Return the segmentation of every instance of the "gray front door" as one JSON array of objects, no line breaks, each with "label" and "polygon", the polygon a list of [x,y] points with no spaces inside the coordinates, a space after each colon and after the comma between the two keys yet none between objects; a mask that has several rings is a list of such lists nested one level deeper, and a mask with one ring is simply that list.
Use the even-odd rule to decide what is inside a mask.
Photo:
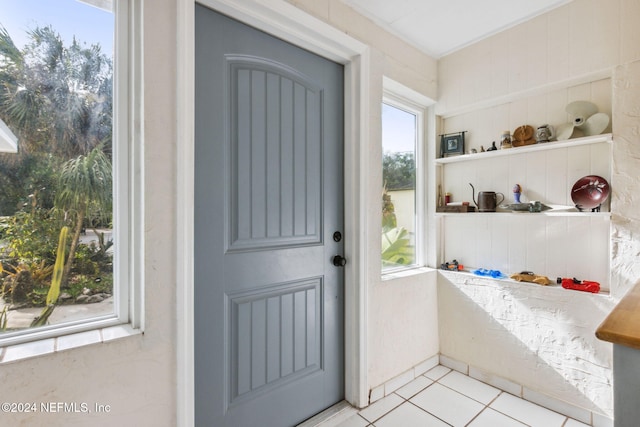
[{"label": "gray front door", "polygon": [[198,5],[196,11],[195,236],[195,413],[197,426],[270,427],[290,427],[343,399],[344,385],[344,307],[343,268],[332,265],[334,255],[343,255],[343,199],[343,67]]}]

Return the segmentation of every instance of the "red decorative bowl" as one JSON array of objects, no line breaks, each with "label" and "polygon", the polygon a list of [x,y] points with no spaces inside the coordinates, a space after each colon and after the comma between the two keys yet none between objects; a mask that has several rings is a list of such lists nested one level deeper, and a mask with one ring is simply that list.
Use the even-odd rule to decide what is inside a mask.
[{"label": "red decorative bowl", "polygon": [[580,210],[594,209],[599,210],[600,205],[607,199],[610,193],[610,187],[608,182],[602,177],[595,175],[589,175],[581,178],[573,185],[571,192],[571,197],[577,208]]}]

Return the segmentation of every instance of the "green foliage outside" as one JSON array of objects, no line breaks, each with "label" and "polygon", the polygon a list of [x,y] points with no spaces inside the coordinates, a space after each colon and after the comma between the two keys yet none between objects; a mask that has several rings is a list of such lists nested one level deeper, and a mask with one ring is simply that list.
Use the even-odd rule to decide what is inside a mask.
[{"label": "green foliage outside", "polygon": [[416,175],[415,157],[413,152],[393,152],[383,154],[383,180],[387,190],[400,190],[415,189]]},{"label": "green foliage outside", "polygon": [[415,156],[413,152],[392,152],[383,154],[383,174],[384,186],[382,198],[382,246],[381,255],[383,268],[414,264],[415,260],[415,247],[411,245],[409,233],[404,227],[398,227],[394,205],[388,190],[415,190],[416,174]]},{"label": "green foliage outside", "polygon": [[383,269],[387,268],[413,264],[415,260],[415,247],[411,245],[408,231],[403,227],[398,227],[395,212],[395,208],[389,194],[385,187],[382,197],[382,232],[381,255]]},{"label": "green foliage outside", "polygon": [[407,230],[403,227],[396,227],[382,233],[382,246],[381,248],[383,268],[413,264],[415,257],[415,251],[410,241]]},{"label": "green foliage outside", "polygon": [[40,315],[33,320],[30,327],[43,326],[47,323],[49,317],[52,313],[57,303],[60,293],[60,289],[64,268],[64,262],[66,246],[66,240],[68,233],[68,227],[64,226],[60,232],[56,253],[56,259],[53,270],[51,284],[48,291],[45,302],[45,306]]},{"label": "green foliage outside", "polygon": [[[60,279],[60,290],[74,296],[86,288],[112,291],[112,257],[109,249],[113,243],[100,236],[99,241],[91,245],[80,243],[80,237],[87,228],[108,227],[112,222],[111,136],[112,132],[112,60],[102,53],[99,45],[88,46],[74,39],[68,46],[52,27],[39,27],[27,32],[29,40],[23,48],[18,48],[0,22],[0,117],[18,137],[18,154],[0,153],[0,294],[6,303],[15,306],[41,306],[46,304],[57,254],[61,253],[57,245],[60,231],[65,225],[70,231],[62,242],[67,255]],[[0,327],[6,318],[6,311],[0,310]]]}]

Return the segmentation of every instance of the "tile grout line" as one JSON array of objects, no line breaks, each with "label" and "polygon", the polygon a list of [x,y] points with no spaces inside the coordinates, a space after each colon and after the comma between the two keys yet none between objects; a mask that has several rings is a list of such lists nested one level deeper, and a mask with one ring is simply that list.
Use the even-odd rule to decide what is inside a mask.
[{"label": "tile grout line", "polygon": [[[481,411],[480,411],[464,426],[468,426],[484,412],[489,408],[495,410],[489,406],[500,396],[506,392],[495,387],[471,377],[470,375],[466,374],[460,373],[468,378],[469,378],[491,387],[497,390],[498,394],[487,404],[486,404],[471,397],[440,382],[440,380],[444,378],[453,372],[459,372],[454,370],[451,370],[450,372],[444,375],[438,380],[433,382],[436,383],[473,401],[479,403],[484,406]],[[522,421],[518,420],[507,415],[503,414],[508,417],[520,423],[524,424]],[[502,412],[496,411],[497,412],[502,414]]]},{"label": "tile grout line", "polygon": [[449,423],[428,411],[422,408],[416,404],[410,401],[408,401],[406,402],[414,406],[420,410],[428,414],[437,419],[445,424],[449,426],[452,426]]},{"label": "tile grout line", "polygon": [[[517,419],[512,416],[509,415],[502,412],[497,409],[490,406],[492,404],[501,396],[506,393],[511,395],[511,393],[509,393],[503,390],[497,389],[501,391],[500,392],[493,400],[486,405],[485,410],[490,409],[494,411],[499,414],[503,415],[509,418],[528,427],[530,427],[530,425],[521,420]],[[484,412],[484,410],[480,412]],[[519,396],[514,396],[517,397]],[[566,419],[565,422],[566,424]]]},{"label": "tile grout line", "polygon": [[483,409],[477,414],[466,424],[465,425],[466,427],[470,426],[473,421],[477,419],[480,415],[486,411],[489,407],[485,405]]},{"label": "tile grout line", "polygon": [[563,416],[564,420],[561,427],[565,427],[571,418],[566,415],[537,404],[528,400],[521,396],[514,395],[506,391],[466,374],[460,372],[462,375],[498,390],[498,394],[487,404],[442,383],[440,381],[449,375],[453,372],[459,372],[449,367],[450,371],[436,379],[431,378],[426,375],[429,371],[415,377],[413,381],[422,376],[433,382],[406,398],[397,393],[402,387],[399,388],[388,395],[395,395],[401,399],[401,402],[390,409],[373,421],[370,421],[358,413],[359,417],[363,419],[368,423],[366,427],[375,427],[375,423],[379,421],[404,404],[408,403],[448,425],[450,424],[411,401],[415,397],[435,384],[437,384],[484,406],[465,426],[469,426],[483,413],[490,409],[525,426],[530,426],[527,423],[490,406],[499,398],[506,394],[533,404],[547,410]]},{"label": "tile grout line", "polygon": [[[492,408],[490,408],[490,405],[498,399],[504,392],[503,390],[497,389],[499,392],[496,397],[495,397],[487,404],[484,407],[480,412],[467,423],[467,426],[470,426],[472,422],[476,419],[483,413],[489,409],[496,410]],[[519,420],[515,420],[515,421],[520,422]],[[500,413],[501,412],[497,411],[496,412]],[[510,418],[514,419],[511,416]]]},{"label": "tile grout line", "polygon": [[404,397],[398,395],[394,392],[387,395],[390,396],[394,394],[395,394],[402,399],[402,402],[397,405],[393,407],[377,418],[373,421],[370,421],[362,416],[361,417],[365,419],[370,424],[368,425],[373,425],[381,419],[399,407],[407,401],[403,398]]}]

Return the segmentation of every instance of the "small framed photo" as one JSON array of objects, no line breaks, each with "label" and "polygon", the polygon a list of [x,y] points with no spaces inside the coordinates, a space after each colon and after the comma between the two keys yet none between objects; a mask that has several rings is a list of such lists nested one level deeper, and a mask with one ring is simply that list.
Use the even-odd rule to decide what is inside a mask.
[{"label": "small framed photo", "polygon": [[464,135],[466,131],[458,132],[459,133],[445,134],[441,135],[441,157],[446,157],[464,154],[464,148],[465,144],[464,139]]}]

